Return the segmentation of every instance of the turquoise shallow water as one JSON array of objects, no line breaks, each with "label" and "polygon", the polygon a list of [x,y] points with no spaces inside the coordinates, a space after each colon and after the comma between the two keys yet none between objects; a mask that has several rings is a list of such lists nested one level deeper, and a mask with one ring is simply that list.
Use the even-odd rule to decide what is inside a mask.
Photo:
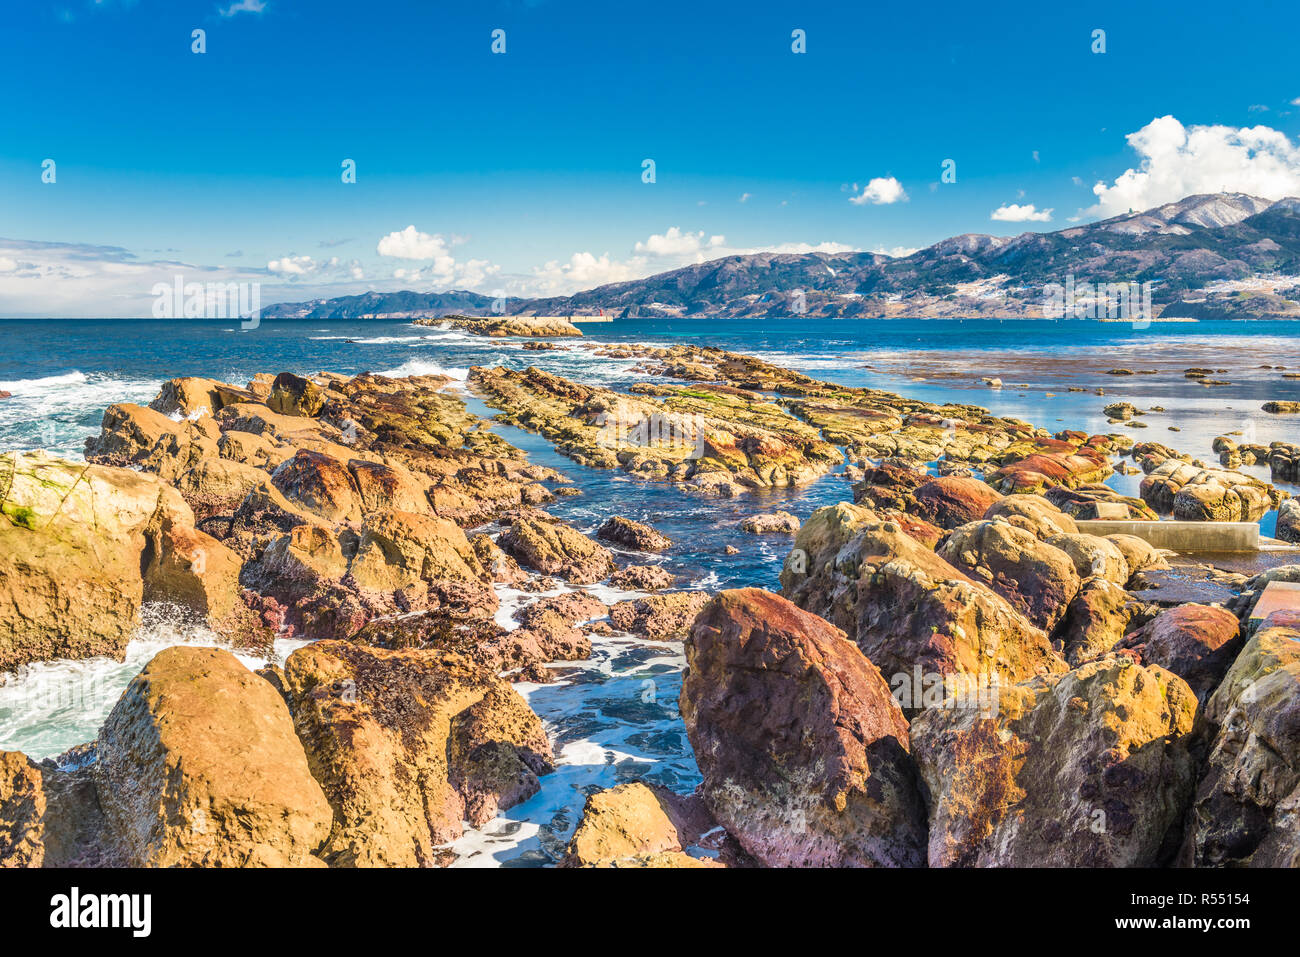
[{"label": "turquoise shallow water", "polygon": [[[1127,431],[1213,460],[1209,443],[1218,434],[1239,430],[1246,441],[1300,440],[1300,416],[1270,416],[1259,409],[1266,399],[1300,399],[1300,380],[1284,379],[1278,365],[1300,371],[1300,323],[1155,324],[1145,331],[1114,323],[1061,322],[800,320],[629,321],[586,325],[586,342],[700,343],[748,352],[833,382],[880,387],[931,401],[972,403],[1052,429],[1114,430],[1101,410],[1110,401],[1127,400],[1146,410],[1147,428]],[[226,322],[0,320],[0,388],[14,395],[0,401],[0,450],[47,448],[75,457],[113,401],[149,402],[165,379],[190,373],[242,383],[258,372],[373,371],[399,375],[440,371],[462,379],[470,365],[536,366],[582,381],[622,388],[642,379],[631,360],[600,357],[583,348],[525,352],[520,343],[389,321],[277,321],[246,332]],[[683,663],[680,646],[617,636],[596,641],[591,661],[557,666],[558,684],[519,686],[550,730],[560,765],[540,794],[449,848],[462,866],[538,866],[554,860],[576,824],[588,790],[642,777],[685,791],[699,780],[676,703]],[[747,585],[774,588],[790,539],[739,533],[741,517],[784,508],[805,519],[816,508],[852,497],[841,472],[801,488],[724,500],[703,498],[615,471],[582,469],[532,434],[499,425],[500,433],[539,462],[569,474],[583,494],[547,507],[586,532],[614,513],[653,523],[677,543],[666,555],[628,560],[663,562],[688,587],[714,589]],[[40,759],[92,738],[128,680],[155,652],[172,643],[202,643],[215,638],[154,612],[128,654],[128,662],[54,662],[0,678],[0,749],[21,749]],[[1232,385],[1204,387],[1182,376],[1192,366],[1227,370],[1214,376]],[[503,590],[503,624],[511,609],[534,597]],[[1114,476],[1110,484],[1135,494],[1137,477]],[[1106,372],[1120,367],[1151,374],[1113,377]],[[1000,390],[979,383],[985,375],[1003,380]],[[466,397],[473,411],[492,414],[478,399]],[[605,590],[604,601],[625,597]]]}]

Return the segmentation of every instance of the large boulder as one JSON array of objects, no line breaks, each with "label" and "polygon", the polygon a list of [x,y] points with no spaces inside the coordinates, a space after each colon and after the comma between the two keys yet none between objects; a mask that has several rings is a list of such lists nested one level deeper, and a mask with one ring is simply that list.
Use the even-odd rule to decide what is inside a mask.
[{"label": "large boulder", "polygon": [[525,565],[543,574],[557,576],[576,584],[590,584],[608,577],[616,568],[612,554],[603,546],[565,524],[531,517],[519,517],[497,540],[501,548]]},{"label": "large boulder", "polygon": [[683,639],[700,610],[709,602],[709,594],[703,591],[683,591],[666,594],[654,595],[616,603],[609,609],[609,616],[614,627],[660,641]]},{"label": "large boulder", "polygon": [[1281,540],[1300,544],[1300,499],[1291,498],[1283,501],[1279,507],[1275,535]]},{"label": "large boulder", "polygon": [[666,550],[672,544],[670,539],[649,525],[616,515],[607,519],[597,530],[596,537],[635,550],[647,552],[656,552]]},{"label": "large boulder", "polygon": [[311,767],[334,810],[334,828],[320,856],[333,865],[380,866],[426,866],[438,862],[436,847],[461,835],[464,820],[481,826],[502,810],[531,797],[540,787],[537,776],[552,769],[551,748],[538,718],[512,688],[490,672],[453,653],[417,650],[392,651],[341,641],[321,641],[293,652],[284,666],[285,693]]},{"label": "large boulder", "polygon": [[40,453],[7,453],[0,458],[0,673],[34,661],[102,656],[120,659],[137,625],[144,587],[140,571],[145,531],[155,517],[171,519],[183,526],[192,525],[193,515],[178,493],[153,477],[126,469],[69,462]]},{"label": "large boulder", "polygon": [[1216,688],[1244,645],[1240,637],[1240,623],[1234,614],[1219,606],[1189,603],[1165,611],[1127,636],[1123,645],[1139,652],[1144,662],[1160,666],[1182,677],[1202,701]]},{"label": "large boulder", "polygon": [[562,867],[696,867],[723,866],[714,860],[688,856],[684,849],[695,844],[702,834],[714,827],[711,817],[698,798],[678,795],[658,786],[633,782],[593,793],[587,798],[582,818],[569,843]]},{"label": "large boulder", "polygon": [[1206,705],[1206,716],[1217,730],[1189,819],[1181,862],[1195,866],[1227,866],[1300,867],[1300,767],[1295,758],[1300,752],[1300,629],[1276,626],[1263,628],[1251,637]]},{"label": "large boulder", "polygon": [[1187,744],[1198,708],[1195,696],[1182,679],[1156,666],[1141,666],[1123,654],[1088,662],[1065,675],[1053,674],[1003,689],[996,713],[964,707],[932,707],[912,722],[911,747],[930,797],[928,861],[930,866],[1107,867],[1151,866],[1164,862],[1193,790],[1195,765]]},{"label": "large boulder", "polygon": [[1117,544],[1105,538],[1085,533],[1053,535],[1046,542],[1065,553],[1072,561],[1080,578],[1102,577],[1122,587],[1127,583],[1131,575],[1124,553]]},{"label": "large boulder", "polygon": [[100,730],[94,773],[106,827],[101,841],[127,866],[302,866],[320,863],[312,856],[330,834],[331,811],[319,784],[313,777],[284,702],[267,681],[250,672],[230,652],[213,648],[173,647],[160,652],[129,685]]},{"label": "large boulder", "polygon": [[946,476],[932,479],[916,488],[912,494],[914,502],[905,510],[943,529],[951,529],[980,519],[1002,496],[997,490],[982,480],[955,476]]},{"label": "large boulder", "polygon": [[1070,556],[1053,546],[1042,541],[1031,532],[1013,525],[1004,518],[969,523],[953,530],[938,550],[938,554],[959,570],[985,583],[1039,627],[1051,632],[1080,587],[1080,578]]},{"label": "large boulder", "polygon": [[1029,531],[1039,538],[1045,540],[1057,534],[1072,534],[1078,531],[1074,518],[1064,512],[1054,504],[1042,496],[1031,494],[1010,494],[994,502],[984,514],[984,519],[1004,518],[1012,525]]},{"label": "large boulder", "polygon": [[313,417],[319,415],[327,400],[324,390],[312,381],[288,372],[279,374],[272,382],[271,390],[265,401],[267,406],[273,411],[283,415]]},{"label": "large boulder", "polygon": [[361,588],[379,591],[391,591],[422,582],[447,581],[478,581],[488,577],[463,531],[452,522],[432,516],[394,510],[373,513],[365,519],[356,553],[350,568],[352,577]]},{"label": "large boulder", "polygon": [[907,749],[907,723],[879,671],[835,628],[776,595],[757,589],[723,591],[699,614],[686,643],[688,667],[680,698],[681,711],[703,778],[701,794],[716,818],[759,863],[768,866],[917,866],[923,861],[924,807]]},{"label": "large boulder", "polygon": [[351,459],[347,466],[355,482],[361,501],[362,512],[367,515],[377,511],[394,510],[425,514],[431,511],[423,482],[413,473],[401,466],[356,459]]},{"label": "large boulder", "polygon": [[1169,459],[1152,470],[1141,482],[1140,495],[1155,510],[1162,513],[1172,512],[1177,519],[1233,522],[1256,521],[1281,500],[1278,492],[1266,483],[1242,473],[1227,470],[1202,468],[1190,463]]},{"label": "large boulder", "polygon": [[1054,638],[1061,643],[1062,651],[1071,667],[1101,656],[1117,647],[1124,638],[1135,617],[1140,614],[1140,603],[1120,586],[1104,578],[1093,577],[1085,580],[1067,608],[1054,633]]},{"label": "large boulder", "polygon": [[303,509],[328,522],[360,521],[362,514],[362,500],[355,480],[344,462],[324,453],[301,449],[277,468],[272,478],[274,485],[291,501]]},{"label": "large boulder", "polygon": [[997,684],[1024,680],[1044,671],[1066,671],[1065,662],[1054,652],[1045,633],[993,590],[968,576],[907,535],[896,523],[875,521],[842,505],[817,511],[803,527],[781,574],[784,595],[802,608],[822,616],[846,632],[895,687],[900,679],[913,689],[902,701],[905,710],[914,711],[923,704],[921,683]]}]

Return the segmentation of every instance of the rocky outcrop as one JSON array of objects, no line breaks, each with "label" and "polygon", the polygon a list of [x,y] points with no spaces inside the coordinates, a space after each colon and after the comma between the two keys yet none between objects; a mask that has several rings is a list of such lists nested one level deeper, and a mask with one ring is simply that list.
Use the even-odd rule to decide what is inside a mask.
[{"label": "rocky outcrop", "polygon": [[904,710],[915,711],[928,701],[913,675],[927,682],[937,676],[940,683],[981,684],[1022,681],[1044,671],[1065,671],[1065,663],[1052,649],[1045,634],[996,592],[965,574],[906,535],[896,523],[876,521],[865,509],[843,505],[817,511],[802,528],[781,575],[783,595],[845,631],[894,684],[896,678],[912,689],[903,700]]},{"label": "rocky outcrop", "polygon": [[647,552],[658,552],[668,549],[672,543],[670,539],[650,526],[621,516],[611,516],[597,529],[596,537],[635,550]]},{"label": "rocky outcrop", "polygon": [[1182,679],[1156,666],[1143,667],[1122,654],[1086,663],[1063,675],[1052,674],[1003,689],[995,715],[963,707],[932,707],[912,722],[911,748],[930,796],[928,862],[933,867],[1118,867],[1151,866],[1165,862],[1193,790],[1195,767],[1188,745],[1198,703]]},{"label": "rocky outcrop", "polygon": [[562,867],[716,867],[724,865],[712,859],[689,856],[684,852],[716,825],[698,797],[676,795],[664,788],[639,782],[633,782],[591,794],[587,799],[580,822],[569,843]]},{"label": "rocky outcrop", "polygon": [[175,646],[160,652],[130,684],[99,732],[94,772],[106,829],[102,840],[112,855],[128,866],[301,866],[318,863],[313,856],[330,832],[331,808],[311,772],[283,700],[265,680],[251,673],[226,650]]},{"label": "rocky outcrop", "polygon": [[1202,701],[1218,686],[1244,644],[1240,637],[1240,625],[1235,615],[1221,607],[1190,603],[1167,610],[1126,637],[1124,647],[1136,649],[1145,663],[1158,665],[1183,678]]},{"label": "rocky outcrop", "polygon": [[951,529],[980,519],[1001,497],[1000,493],[986,483],[978,479],[947,476],[932,479],[916,488],[913,494],[913,504],[905,510],[943,529]]},{"label": "rocky outcrop", "polygon": [[658,641],[679,640],[684,637],[698,613],[709,602],[709,595],[702,591],[682,591],[618,602],[609,609],[610,620],[614,627]]},{"label": "rocky outcrop", "polygon": [[1085,533],[1052,536],[1046,543],[1065,553],[1073,563],[1080,578],[1086,578],[1096,576],[1104,578],[1122,587],[1129,581],[1130,571],[1123,552],[1117,544],[1105,538]]},{"label": "rocky outcrop", "polygon": [[984,515],[984,519],[1005,518],[1011,525],[1027,530],[1040,539],[1046,540],[1057,534],[1077,534],[1078,528],[1073,518],[1044,497],[1030,494],[1010,494],[993,503]]},{"label": "rocky outcrop", "polygon": [[1283,494],[1266,483],[1241,473],[1217,469],[1207,469],[1175,460],[1169,460],[1159,465],[1143,479],[1140,488],[1140,495],[1155,511],[1166,514],[1172,512],[1175,518],[1185,520],[1245,522],[1256,521],[1282,501]]},{"label": "rocky outcrop", "polygon": [[1290,627],[1267,627],[1251,637],[1208,702],[1205,715],[1217,730],[1189,819],[1181,863],[1196,866],[1300,867],[1300,767],[1295,756],[1300,753],[1300,631]]},{"label": "rocky outcrop", "polygon": [[1072,667],[1103,655],[1115,648],[1124,638],[1136,616],[1141,614],[1140,603],[1120,586],[1102,577],[1092,577],[1083,581],[1079,591],[1071,601],[1054,634],[1068,662]]},{"label": "rocky outcrop", "polygon": [[414,320],[414,324],[429,326],[450,326],[478,335],[494,337],[579,337],[583,335],[579,328],[563,317],[515,316],[472,317],[450,315],[436,318],[422,318]]},{"label": "rocky outcrop", "polygon": [[721,592],[698,616],[686,644],[688,667],[679,704],[703,778],[700,792],[715,817],[760,864],[767,866],[916,866],[923,862],[924,806],[907,749],[907,724],[880,673],[836,628],[775,595],[755,588]]},{"label": "rocky outcrop", "polygon": [[790,512],[784,511],[780,511],[773,513],[746,517],[740,524],[740,530],[753,534],[795,534],[800,526],[800,520]]},{"label": "rocky outcrop", "polygon": [[321,641],[295,651],[285,663],[285,690],[295,728],[334,814],[334,825],[319,855],[332,865],[381,866],[431,865],[437,861],[435,846],[460,836],[464,820],[479,825],[539,790],[537,776],[551,770],[551,749],[537,717],[506,683],[459,655],[436,651],[388,651],[342,641]]},{"label": "rocky outcrop", "polygon": [[1064,614],[1067,606],[1079,589],[1081,580],[1069,555],[1004,519],[994,519],[970,523],[954,530],[941,545],[937,553],[959,570],[986,584],[1039,627],[1050,632]]},{"label": "rocky outcrop", "polygon": [[664,479],[701,493],[731,497],[748,489],[799,486],[821,475],[843,460],[843,454],[815,430],[774,404],[743,390],[663,387],[655,397],[630,396],[613,390],[583,385],[533,368],[522,370],[471,368],[470,381],[494,407],[502,409],[501,420],[543,434],[563,454],[590,467],[617,468],[648,478]]},{"label": "rocky outcrop", "polygon": [[576,584],[590,584],[601,580],[612,574],[616,567],[610,551],[564,523],[523,517],[515,521],[498,539],[498,546],[525,565],[543,574],[557,576]]},{"label": "rocky outcrop", "polygon": [[[146,528],[153,522],[193,536],[193,514],[177,492],[152,477],[131,470],[69,462],[40,453],[11,453],[0,456],[0,673],[33,661],[98,656],[121,657],[138,621],[145,588],[141,567]],[[168,589],[169,580],[154,577],[154,598],[182,598]]]},{"label": "rocky outcrop", "polygon": [[672,573],[658,566],[628,566],[612,574],[609,583],[616,588],[638,591],[655,591],[672,587],[678,579]]}]

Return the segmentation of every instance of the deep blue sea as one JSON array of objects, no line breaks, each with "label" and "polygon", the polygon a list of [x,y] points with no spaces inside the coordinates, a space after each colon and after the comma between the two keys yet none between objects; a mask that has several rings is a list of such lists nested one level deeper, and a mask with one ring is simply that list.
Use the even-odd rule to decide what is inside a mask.
[{"label": "deep blue sea", "polygon": [[[1300,370],[1300,322],[1155,323],[1143,330],[1126,324],[1081,321],[829,320],[802,318],[758,320],[628,320],[582,325],[586,337],[553,351],[524,351],[520,340],[490,339],[398,321],[270,320],[247,332],[231,321],[115,320],[0,320],[0,391],[0,450],[44,448],[76,458],[112,402],[148,403],[168,377],[198,375],[243,384],[257,372],[446,373],[462,381],[471,365],[537,366],[583,382],[621,388],[646,378],[631,371],[637,361],[596,356],[583,343],[712,344],[749,353],[830,381],[883,388],[930,401],[972,403],[1054,430],[1125,431],[1214,461],[1210,443],[1219,434],[1239,431],[1238,442],[1300,441],[1300,416],[1270,416],[1259,408],[1268,399],[1300,400],[1300,380],[1283,376]],[[538,796],[454,846],[459,864],[524,866],[548,863],[560,853],[589,789],[639,777],[688,791],[699,779],[676,707],[682,663],[680,647],[618,636],[596,642],[592,660],[560,668],[560,683],[518,687],[547,724],[561,765]],[[614,513],[649,522],[677,543],[665,556],[630,560],[662,562],[689,587],[777,586],[777,575],[790,546],[789,537],[745,535],[737,527],[745,515],[785,508],[804,519],[816,508],[852,497],[842,472],[802,488],[722,500],[701,498],[667,484],[638,480],[618,471],[586,469],[561,456],[537,436],[498,424],[501,434],[532,457],[569,475],[584,494],[546,506],[586,532]],[[208,633],[153,614],[124,662],[55,662],[0,678],[0,747],[48,757],[90,738],[130,677],[162,646],[215,640]],[[1122,399],[1143,408],[1147,429],[1108,425],[1102,406]],[[1205,386],[1183,376],[1192,367],[1208,368],[1223,385]],[[1138,477],[1114,476],[1110,484],[1135,495]],[[502,624],[524,596],[503,594]],[[463,391],[472,410],[489,417],[493,411]],[[983,376],[1002,380],[1001,389],[981,383]],[[596,589],[607,601],[625,596]],[[1246,470],[1267,479],[1266,467]]]}]

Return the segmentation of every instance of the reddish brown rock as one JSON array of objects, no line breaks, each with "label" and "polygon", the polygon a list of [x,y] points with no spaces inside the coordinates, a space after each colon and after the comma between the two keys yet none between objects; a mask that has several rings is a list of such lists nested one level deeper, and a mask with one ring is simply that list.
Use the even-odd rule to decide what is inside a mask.
[{"label": "reddish brown rock", "polygon": [[45,857],[43,821],[46,813],[47,802],[40,769],[23,754],[18,752],[0,751],[0,868],[41,867]]},{"label": "reddish brown rock", "polygon": [[279,467],[272,478],[274,485],[291,501],[317,516],[329,522],[359,521],[362,516],[361,498],[355,481],[344,462],[325,454],[306,450],[299,450],[294,456]]},{"label": "reddish brown rock", "polygon": [[1216,688],[1243,646],[1238,618],[1224,608],[1193,603],[1171,608],[1126,637],[1124,646],[1140,651],[1144,662],[1159,665],[1183,678],[1202,700]]},{"label": "reddish brown rock", "polygon": [[268,682],[248,671],[230,652],[215,648],[173,647],[160,652],[130,684],[100,730],[94,774],[106,826],[101,840],[115,858],[130,866],[319,866],[313,855],[329,834],[332,813],[311,772],[283,701]]},{"label": "reddish brown rock", "polygon": [[686,643],[688,666],[681,693],[680,708],[704,779],[700,792],[716,818],[760,864],[767,866],[919,866],[923,861],[925,808],[907,749],[907,724],[879,671],[834,626],[759,588],[721,592],[700,614]]},{"label": "reddish brown rock", "polygon": [[916,488],[913,494],[914,502],[906,511],[945,529],[950,529],[982,518],[992,505],[1002,497],[998,491],[988,484],[978,479],[947,476],[932,479]]}]

